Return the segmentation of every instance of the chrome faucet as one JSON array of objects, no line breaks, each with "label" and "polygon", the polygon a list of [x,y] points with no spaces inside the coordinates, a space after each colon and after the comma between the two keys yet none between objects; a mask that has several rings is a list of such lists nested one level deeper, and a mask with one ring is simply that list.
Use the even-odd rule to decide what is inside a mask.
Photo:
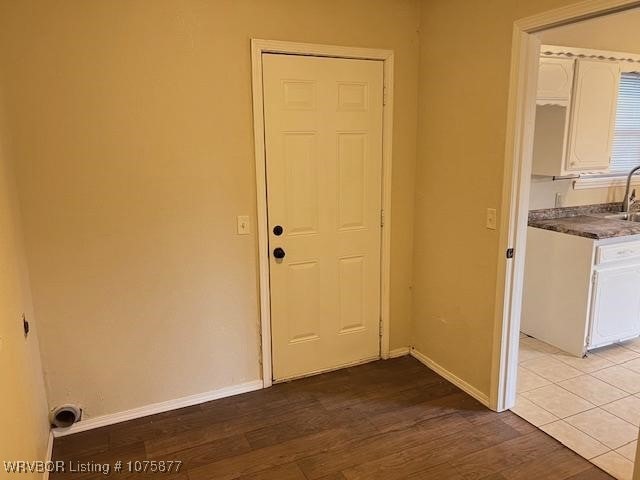
[{"label": "chrome faucet", "polygon": [[626,188],[622,207],[623,207],[622,211],[624,212],[628,212],[630,205],[630,199],[629,197],[631,180],[633,175],[637,172],[640,171],[640,165],[635,167],[630,171],[630,172],[628,176],[626,184]]}]

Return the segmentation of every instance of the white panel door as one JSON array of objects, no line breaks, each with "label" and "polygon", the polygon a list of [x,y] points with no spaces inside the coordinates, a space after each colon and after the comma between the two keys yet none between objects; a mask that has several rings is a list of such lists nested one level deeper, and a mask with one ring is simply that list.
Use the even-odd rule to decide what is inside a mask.
[{"label": "white panel door", "polygon": [[272,54],[263,54],[263,77],[269,237],[273,380],[281,380],[323,371],[379,357],[382,138],[383,62],[375,61]]},{"label": "white panel door", "polygon": [[620,79],[620,66],[618,62],[586,59],[578,59],[577,64],[570,129],[567,163],[567,170],[574,171],[605,171],[609,169],[612,142],[614,131],[618,91]]},{"label": "white panel door", "polygon": [[588,348],[594,348],[640,335],[640,265],[633,265],[601,270],[596,272],[593,295],[593,303],[591,317],[591,323]]}]

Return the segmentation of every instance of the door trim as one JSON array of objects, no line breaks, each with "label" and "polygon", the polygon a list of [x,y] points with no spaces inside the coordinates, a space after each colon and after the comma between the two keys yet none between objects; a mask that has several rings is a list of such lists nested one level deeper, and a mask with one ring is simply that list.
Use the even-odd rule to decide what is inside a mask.
[{"label": "door trim", "polygon": [[[512,408],[515,404],[520,321],[522,301],[531,169],[532,165],[533,135],[540,40],[534,33],[551,28],[630,9],[640,6],[640,0],[587,0],[515,21],[513,29],[505,155],[502,192],[503,206],[500,221],[500,232],[498,256],[498,275],[496,287],[496,301],[490,399],[490,407],[499,412]],[[508,248],[514,248],[513,260],[507,259],[505,253]]]},{"label": "door trim", "polygon": [[389,357],[390,289],[390,248],[392,147],[394,54],[392,50],[387,50],[302,43],[257,39],[251,39],[251,46],[254,140],[255,165],[257,196],[257,221],[259,272],[259,291],[261,338],[261,355],[263,388],[272,386],[272,357],[268,241],[265,138],[262,72],[262,53],[273,53],[383,61],[383,74],[384,96],[383,104],[382,207],[384,214],[384,224],[382,228],[381,248],[380,323],[381,332],[380,345],[380,356],[385,359]]}]

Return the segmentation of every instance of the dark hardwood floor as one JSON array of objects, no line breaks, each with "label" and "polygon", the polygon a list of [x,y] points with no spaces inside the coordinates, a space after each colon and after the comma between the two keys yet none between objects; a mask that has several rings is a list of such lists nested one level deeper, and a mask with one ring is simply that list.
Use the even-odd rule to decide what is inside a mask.
[{"label": "dark hardwood floor", "polygon": [[[111,473],[110,478],[186,480],[307,480],[480,479],[491,480],[514,479],[552,479],[593,480],[612,478],[553,439],[510,412],[495,414],[411,357],[380,361],[278,385],[271,388],[59,438],[54,442],[54,459],[76,464],[125,462],[139,460],[180,460],[184,463],[179,473]],[[67,473],[51,474],[52,479],[106,478],[103,473]]]}]

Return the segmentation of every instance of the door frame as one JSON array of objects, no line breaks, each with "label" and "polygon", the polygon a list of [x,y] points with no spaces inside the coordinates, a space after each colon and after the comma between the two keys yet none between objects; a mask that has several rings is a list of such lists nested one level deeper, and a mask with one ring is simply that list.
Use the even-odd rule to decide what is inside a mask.
[{"label": "door frame", "polygon": [[272,383],[272,361],[271,320],[268,239],[265,138],[262,69],[262,53],[274,53],[309,56],[383,61],[383,83],[382,180],[382,198],[383,220],[381,239],[380,329],[380,356],[384,359],[389,358],[390,290],[390,246],[392,159],[393,95],[394,52],[388,50],[268,40],[253,38],[251,43],[254,143],[257,201],[257,208],[260,321],[261,333],[261,361],[263,388],[271,387]]},{"label": "door frame", "polygon": [[[523,288],[532,155],[540,40],[534,33],[551,28],[627,10],[640,6],[640,0],[587,0],[516,21],[513,28],[505,154],[505,161],[502,193],[503,205],[500,222],[500,234],[498,256],[498,276],[496,288],[496,312],[494,322],[494,333],[490,404],[492,409],[501,412],[515,406],[520,322]],[[506,254],[508,248],[514,248],[513,258],[508,260]]]}]

